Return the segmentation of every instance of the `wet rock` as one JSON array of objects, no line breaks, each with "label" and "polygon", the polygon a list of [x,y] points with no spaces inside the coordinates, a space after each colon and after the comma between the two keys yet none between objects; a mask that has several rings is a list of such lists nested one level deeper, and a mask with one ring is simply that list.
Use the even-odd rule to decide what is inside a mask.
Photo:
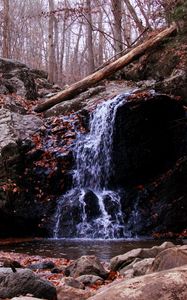
[{"label": "wet rock", "polygon": [[154,260],[152,265],[150,268],[149,272],[157,272],[173,268],[182,266],[183,265],[187,265],[187,245],[185,245],[183,246],[170,248],[165,250],[158,254]]},{"label": "wet rock", "polygon": [[88,299],[92,295],[90,291],[85,291],[81,289],[74,288],[69,286],[61,286],[57,288],[57,299],[60,300],[83,300]]},{"label": "wet rock", "polygon": [[107,277],[108,273],[104,268],[103,266],[97,257],[93,256],[83,256],[76,260],[65,269],[65,272],[68,272],[70,276],[77,277],[81,276],[82,275],[95,275],[105,279]]},{"label": "wet rock", "polygon": [[171,248],[175,246],[173,243],[169,242],[165,242],[159,246],[155,246],[151,248],[140,248],[134,249],[122,255],[117,256],[111,259],[110,264],[110,269],[114,271],[120,270],[127,266],[131,263],[137,258],[143,259],[148,258],[153,258],[157,255],[162,251],[168,248]]},{"label": "wet rock", "polygon": [[124,280],[119,283],[114,284],[110,287],[107,287],[100,291],[94,296],[88,299],[93,300],[102,300],[107,299],[114,300],[118,299],[119,300],[143,300],[148,299],[157,300],[159,299],[164,300],[168,299],[173,300],[180,299],[178,300],[183,300],[187,298],[187,266],[177,268],[166,271],[159,272],[127,280]]},{"label": "wet rock", "polygon": [[83,289],[85,288],[84,284],[79,281],[79,280],[72,277],[66,277],[62,279],[61,283],[63,283],[68,286],[78,289]]},{"label": "wet rock", "polygon": [[[185,184],[187,176],[187,157],[185,156],[176,162],[174,166],[153,180],[149,184],[137,186],[138,187],[126,194],[123,201],[123,211],[127,212],[131,206],[133,211],[130,214],[130,218],[128,222],[128,230],[136,235],[153,235],[156,237],[172,238],[178,236],[186,227],[186,218],[187,204],[186,200],[187,194],[187,185]],[[134,199],[139,200],[133,203]],[[134,203],[135,206],[131,205]]]},{"label": "wet rock", "polygon": [[77,276],[77,280],[82,283],[86,286],[89,286],[93,284],[99,284],[97,283],[102,284],[104,280],[104,279],[98,276],[92,275],[82,275],[78,277]]},{"label": "wet rock", "polygon": [[142,92],[129,96],[126,103],[118,107],[114,126],[113,147],[113,152],[112,156],[113,164],[113,176],[111,179],[111,184],[117,186],[124,186],[142,184],[159,175],[174,165],[177,159],[186,154],[187,145],[186,138],[186,122],[180,123],[180,128],[176,125],[179,119],[185,118],[185,113],[181,103],[165,95],[155,95],[151,93],[140,93]]},{"label": "wet rock", "polygon": [[100,210],[99,201],[97,197],[94,193],[93,191],[89,190],[85,193],[84,200],[83,198],[85,205],[85,210],[87,217],[87,221],[90,222],[90,221],[99,217],[101,213]]},{"label": "wet rock", "polygon": [[13,273],[12,270],[5,268],[1,268],[0,271],[0,298],[4,299],[5,298],[10,298],[22,295],[32,294],[35,297],[47,299],[52,300],[56,299],[56,290],[54,286],[50,283],[42,279],[34,274],[31,270],[25,269],[20,269],[16,271],[18,272]]},{"label": "wet rock", "polygon": [[55,268],[55,264],[51,261],[43,261],[43,262],[35,264],[32,264],[28,266],[29,269],[34,270],[40,269],[43,270],[51,269]]}]

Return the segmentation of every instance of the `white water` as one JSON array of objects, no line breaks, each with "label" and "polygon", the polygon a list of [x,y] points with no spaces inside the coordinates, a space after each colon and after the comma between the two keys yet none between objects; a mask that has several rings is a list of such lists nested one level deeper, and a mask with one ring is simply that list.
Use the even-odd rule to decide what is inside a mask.
[{"label": "white water", "polygon": [[[112,161],[111,157],[112,147],[113,131],[116,113],[118,107],[125,103],[127,94],[122,94],[114,98],[99,105],[98,106],[93,115],[90,122],[90,131],[88,134],[80,135],[76,142],[74,150],[75,164],[75,168],[73,172],[73,185],[71,190],[69,191],[59,199],[55,217],[56,222],[54,230],[54,237],[56,238],[63,237],[63,216],[64,203],[76,204],[79,208],[80,219],[76,226],[74,236],[85,238],[118,238],[126,236],[125,226],[121,209],[121,200],[118,191],[111,191],[109,188],[109,183],[112,173]],[[94,216],[90,210],[91,206],[95,206],[96,215]],[[94,203],[90,205],[90,197],[89,200],[87,195],[91,193],[91,199]],[[72,225],[74,222],[72,219]]]}]

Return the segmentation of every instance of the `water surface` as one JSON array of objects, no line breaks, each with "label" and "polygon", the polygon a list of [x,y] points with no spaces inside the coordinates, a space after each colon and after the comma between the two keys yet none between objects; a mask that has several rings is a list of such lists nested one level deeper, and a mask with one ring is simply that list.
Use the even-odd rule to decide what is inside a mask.
[{"label": "water surface", "polygon": [[[156,245],[161,245],[165,240],[140,239],[134,240],[95,240],[73,239],[41,239],[43,240],[38,240],[14,244],[4,245],[0,245],[0,250],[12,252],[24,253],[30,255],[39,255],[45,257],[56,257],[63,258],[76,259],[83,255],[96,255],[100,260],[107,261],[113,257],[117,255],[126,253],[126,252],[136,248],[149,248]],[[181,241],[176,241],[176,245],[182,243]]]}]

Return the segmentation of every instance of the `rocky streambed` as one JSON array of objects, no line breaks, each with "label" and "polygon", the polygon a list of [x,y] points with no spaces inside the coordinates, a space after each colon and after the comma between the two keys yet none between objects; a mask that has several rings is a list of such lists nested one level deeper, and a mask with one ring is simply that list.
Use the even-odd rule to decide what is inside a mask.
[{"label": "rocky streambed", "polygon": [[55,258],[44,258],[37,256],[31,256],[15,253],[0,252],[0,299],[26,299],[31,300],[35,298],[44,299],[72,300],[93,299],[112,299],[134,299],[138,300],[149,299],[156,299],[185,300],[187,296],[187,245],[175,245],[171,242],[165,242],[159,246],[155,246],[151,248],[137,248],[118,256],[113,257],[110,261],[104,262],[100,261],[96,256],[83,256],[75,260]]}]

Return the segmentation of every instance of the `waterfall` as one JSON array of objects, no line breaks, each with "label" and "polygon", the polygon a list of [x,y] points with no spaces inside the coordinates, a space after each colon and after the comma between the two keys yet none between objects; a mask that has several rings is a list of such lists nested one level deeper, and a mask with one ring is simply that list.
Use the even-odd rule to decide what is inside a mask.
[{"label": "waterfall", "polygon": [[125,237],[126,233],[121,206],[120,192],[110,190],[109,183],[112,173],[112,158],[111,160],[113,131],[117,108],[126,102],[127,92],[110,100],[98,105],[91,118],[90,123],[90,132],[87,134],[80,134],[77,139],[74,149],[75,165],[73,172],[73,184],[71,189],[64,195],[60,197],[55,215],[54,238],[65,237],[100,238],[116,238]]}]

